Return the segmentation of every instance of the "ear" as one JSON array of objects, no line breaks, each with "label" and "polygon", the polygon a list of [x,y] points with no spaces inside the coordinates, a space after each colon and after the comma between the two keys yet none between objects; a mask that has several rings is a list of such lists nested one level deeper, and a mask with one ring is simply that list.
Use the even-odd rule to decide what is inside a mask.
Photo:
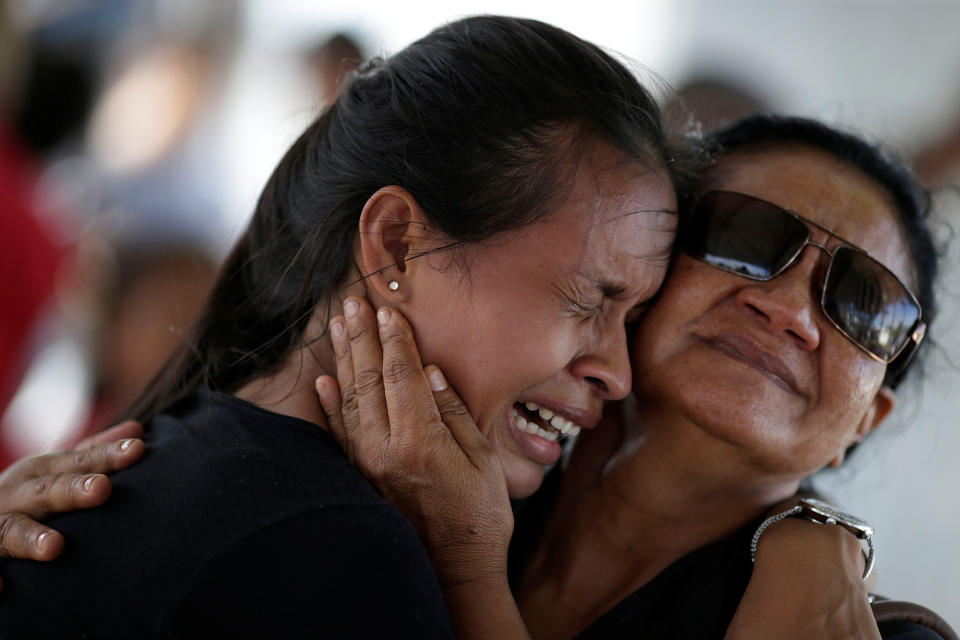
[{"label": "ear", "polygon": [[[385,299],[395,301],[408,300],[411,288],[404,286],[407,276],[407,259],[422,250],[427,222],[426,216],[413,195],[401,187],[393,185],[381,188],[368,199],[361,214],[359,222],[359,262],[367,283],[371,286]],[[396,283],[391,290],[391,282]]]},{"label": "ear", "polygon": [[847,447],[860,442],[883,422],[894,408],[896,401],[895,391],[888,387],[881,387],[878,391],[857,427],[852,439],[836,457],[830,461],[829,466],[837,467],[843,462]]}]

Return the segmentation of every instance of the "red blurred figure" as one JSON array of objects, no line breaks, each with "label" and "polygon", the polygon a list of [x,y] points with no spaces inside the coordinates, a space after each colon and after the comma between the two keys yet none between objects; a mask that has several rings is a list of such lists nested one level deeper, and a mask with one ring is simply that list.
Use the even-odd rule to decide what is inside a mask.
[{"label": "red blurred figure", "polygon": [[[55,243],[44,229],[34,210],[34,197],[37,174],[32,157],[7,128],[0,124],[0,306],[0,416],[5,410],[17,388],[27,363],[33,327],[53,296],[58,268],[65,251]],[[10,461],[5,448],[0,445],[0,469]]]}]

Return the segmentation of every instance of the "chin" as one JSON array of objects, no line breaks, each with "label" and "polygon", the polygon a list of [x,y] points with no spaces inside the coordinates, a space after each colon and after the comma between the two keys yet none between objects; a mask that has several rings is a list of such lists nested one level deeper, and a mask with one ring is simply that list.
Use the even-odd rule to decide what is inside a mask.
[{"label": "chin", "polygon": [[530,463],[509,465],[505,463],[504,467],[509,497],[515,500],[529,497],[539,489],[543,481],[544,469],[541,465]]}]

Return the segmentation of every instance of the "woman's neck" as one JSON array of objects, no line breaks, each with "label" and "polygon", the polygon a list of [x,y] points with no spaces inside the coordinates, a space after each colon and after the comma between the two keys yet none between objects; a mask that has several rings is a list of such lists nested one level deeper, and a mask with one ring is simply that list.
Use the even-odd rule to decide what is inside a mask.
[{"label": "woman's neck", "polygon": [[796,481],[750,484],[734,469],[716,462],[737,456],[717,450],[731,445],[711,441],[701,430],[677,416],[647,414],[647,424],[633,423],[621,429],[602,427],[582,437],[571,455],[554,508],[539,544],[526,569],[517,594],[520,609],[534,637],[557,638],[573,636],[680,558],[703,546],[733,534],[772,505],[796,491]]},{"label": "woman's neck", "polygon": [[319,335],[319,339],[305,340],[305,345],[291,352],[279,370],[272,374],[254,379],[237,390],[233,395],[267,410],[308,421],[327,429],[327,422],[315,388],[315,380],[322,375],[336,376],[336,367],[332,346],[327,338],[322,335],[322,325],[308,327],[307,335]]}]

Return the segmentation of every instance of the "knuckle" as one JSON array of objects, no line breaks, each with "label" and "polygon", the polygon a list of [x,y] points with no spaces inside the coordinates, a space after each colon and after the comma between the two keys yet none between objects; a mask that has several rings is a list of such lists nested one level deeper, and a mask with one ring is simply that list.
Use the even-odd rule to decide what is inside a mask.
[{"label": "knuckle", "polygon": [[348,365],[352,367],[352,352],[348,349],[342,349],[338,348],[334,350],[335,358],[338,364],[344,365]]},{"label": "knuckle", "polygon": [[5,514],[0,517],[0,556],[5,557],[11,557],[15,552],[13,545],[17,539],[25,539],[27,535],[26,524],[31,521],[25,516],[21,514]]},{"label": "knuckle", "polygon": [[403,382],[409,379],[419,372],[420,368],[407,361],[401,360],[392,360],[388,362],[384,362],[383,369],[383,378],[385,382],[392,383],[398,383]]},{"label": "knuckle", "polygon": [[96,448],[91,448],[87,449],[84,449],[73,451],[69,453],[71,463],[75,467],[84,469],[91,465],[96,452]]},{"label": "knuckle", "polygon": [[53,476],[44,476],[34,479],[30,486],[30,492],[33,498],[40,499],[46,498],[56,480],[60,478],[63,474],[57,474]]},{"label": "knuckle", "polygon": [[446,417],[462,418],[470,415],[465,405],[457,398],[449,396],[441,396],[437,401],[437,406],[441,413]]},{"label": "knuckle", "polygon": [[360,343],[366,340],[373,339],[374,335],[371,325],[363,321],[356,321],[354,322],[348,322],[348,330],[351,346],[355,346]]},{"label": "knuckle", "polygon": [[403,343],[408,342],[412,342],[412,336],[406,323],[402,322],[392,322],[380,329],[381,340],[385,342],[398,342]]},{"label": "knuckle", "polygon": [[358,397],[356,389],[353,385],[342,389],[341,392],[341,414],[345,416],[351,415],[357,411],[358,407]]},{"label": "knuckle", "polygon": [[356,389],[356,394],[361,395],[366,394],[376,390],[378,387],[382,386],[383,378],[381,372],[373,369],[365,369],[356,372],[355,376],[354,385]]}]

